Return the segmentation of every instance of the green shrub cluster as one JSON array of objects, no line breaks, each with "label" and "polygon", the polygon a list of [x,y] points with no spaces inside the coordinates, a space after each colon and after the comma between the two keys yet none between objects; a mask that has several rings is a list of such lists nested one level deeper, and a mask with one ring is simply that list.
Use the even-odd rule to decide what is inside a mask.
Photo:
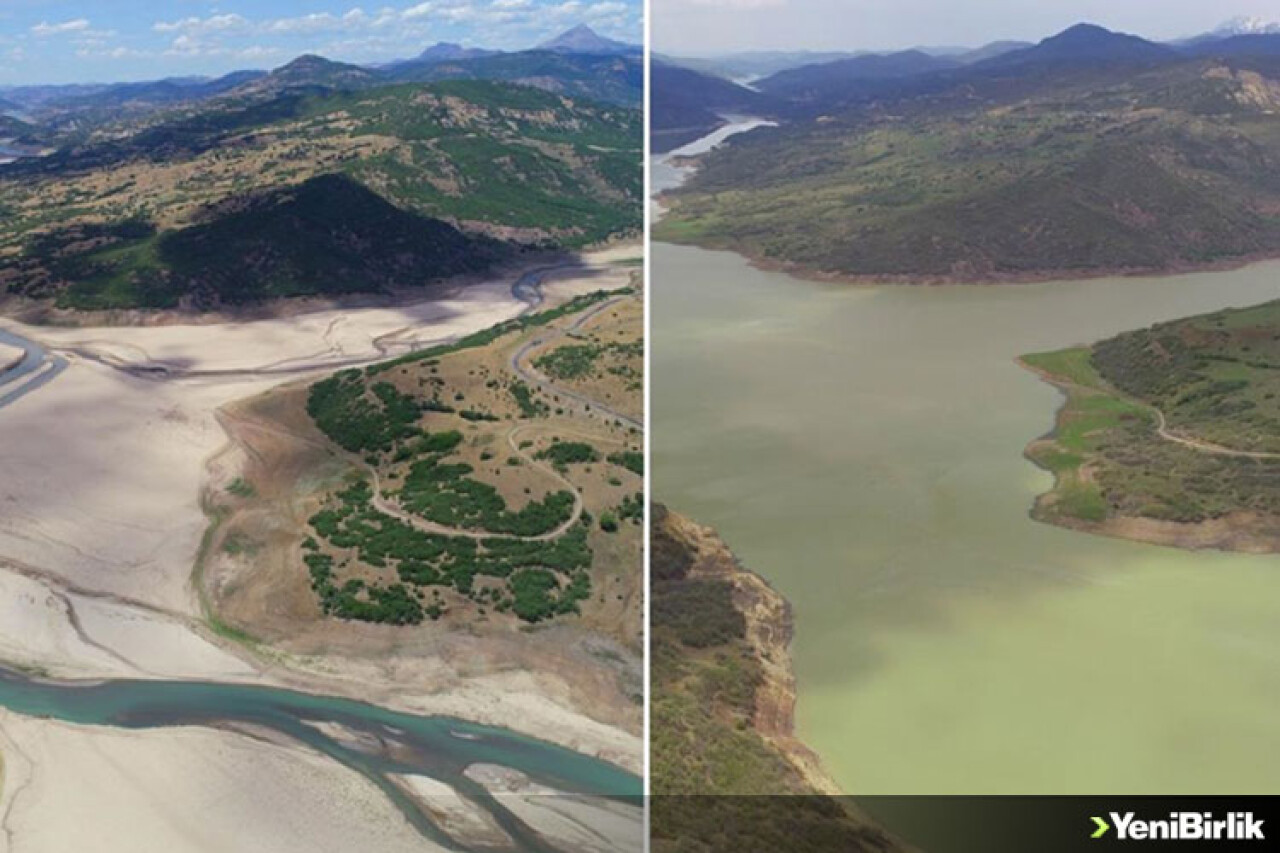
[{"label": "green shrub cluster", "polygon": [[366,392],[366,385],[359,370],[343,370],[311,386],[307,406],[308,412],[319,429],[338,445],[351,452],[384,452],[392,450],[397,443],[421,434],[416,424],[423,411],[423,407],[412,398],[400,393],[389,383],[381,382],[374,385],[372,399]]},{"label": "green shrub cluster", "polygon": [[422,623],[425,614],[422,606],[403,584],[398,583],[387,586],[372,585],[353,578],[340,586],[335,583],[332,558],[313,550],[304,557],[312,578],[312,588],[319,595],[323,613],[345,619],[402,625]]},{"label": "green shrub cluster", "polygon": [[641,477],[644,477],[644,454],[639,451],[634,451],[628,450],[608,456],[608,461],[613,464],[624,468]]},{"label": "green shrub cluster", "polygon": [[549,410],[548,405],[534,397],[533,391],[523,380],[515,380],[510,384],[509,389],[519,408],[523,418],[535,418],[547,416]]},{"label": "green shrub cluster", "polygon": [[[643,344],[639,342],[627,343],[612,342],[608,343],[569,344],[559,347],[539,357],[533,364],[548,375],[559,380],[572,380],[591,375],[601,357],[609,354],[624,357],[643,356]],[[631,376],[633,371],[617,365],[609,368],[609,372],[621,376]]]},{"label": "green shrub cluster", "polygon": [[519,511],[511,511],[495,487],[467,477],[474,469],[466,463],[445,464],[437,454],[418,461],[412,466],[397,496],[401,505],[415,514],[450,527],[521,536],[536,536],[550,532],[566,522],[572,515],[575,499],[571,492],[559,491],[548,495],[540,501],[531,501]]},{"label": "green shrub cluster", "polygon": [[642,522],[644,511],[644,496],[642,492],[636,492],[624,498],[617,511],[618,518],[631,521],[637,525]]},{"label": "green shrub cluster", "polygon": [[[358,481],[336,494],[324,508],[309,520],[317,538],[338,549],[353,551],[357,563],[394,572],[398,582],[386,586],[349,581],[340,584],[335,576],[339,567],[334,558],[320,552],[318,539],[312,538],[303,545],[314,588],[326,613],[342,618],[407,625],[440,615],[440,608],[413,608],[420,598],[408,593],[409,588],[450,587],[478,602],[492,603],[501,611],[511,611],[528,622],[576,611],[579,602],[589,596],[592,553],[586,541],[586,526],[581,523],[551,542],[496,538],[482,539],[428,534],[376,510],[371,504],[372,491],[367,481]],[[481,577],[508,580],[505,592],[492,585],[483,593],[474,582]],[[517,578],[533,571],[545,573],[517,582]]]},{"label": "green shrub cluster", "polygon": [[555,442],[547,448],[537,453],[536,458],[550,461],[557,470],[563,470],[572,464],[587,464],[599,461],[600,457],[598,452],[592,445],[580,442]]}]

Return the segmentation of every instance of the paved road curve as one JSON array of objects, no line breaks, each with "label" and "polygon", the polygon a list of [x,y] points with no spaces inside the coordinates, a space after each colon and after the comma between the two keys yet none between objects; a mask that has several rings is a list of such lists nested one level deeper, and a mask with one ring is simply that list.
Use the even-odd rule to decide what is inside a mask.
[{"label": "paved road curve", "polygon": [[630,297],[620,296],[604,302],[582,315],[570,326],[563,330],[550,330],[547,334],[541,335],[523,346],[511,357],[510,366],[513,371],[527,382],[541,388],[544,392],[570,399],[594,411],[615,419],[625,425],[640,431],[645,428],[642,420],[623,414],[596,400],[553,384],[540,373],[525,363],[526,356],[533,350],[577,330],[587,322],[604,311]]}]

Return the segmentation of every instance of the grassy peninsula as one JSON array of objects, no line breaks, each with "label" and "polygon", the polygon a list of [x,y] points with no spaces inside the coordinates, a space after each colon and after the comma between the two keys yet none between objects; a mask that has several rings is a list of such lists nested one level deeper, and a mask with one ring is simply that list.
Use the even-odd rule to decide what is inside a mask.
[{"label": "grassy peninsula", "polygon": [[1028,457],[1055,475],[1055,488],[1036,502],[1035,515],[1045,521],[1144,540],[1244,550],[1280,551],[1280,301],[1249,308],[1226,310],[1126,333],[1090,346],[1026,356],[1022,362],[1062,389],[1066,397],[1052,434],[1028,447]]}]

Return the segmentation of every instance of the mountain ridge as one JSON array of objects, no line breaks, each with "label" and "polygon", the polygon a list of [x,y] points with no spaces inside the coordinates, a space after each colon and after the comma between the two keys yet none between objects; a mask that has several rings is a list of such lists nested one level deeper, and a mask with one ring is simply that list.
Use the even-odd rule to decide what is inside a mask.
[{"label": "mountain ridge", "polygon": [[1280,254],[1280,226],[1271,213],[1280,200],[1280,61],[1257,50],[1242,58],[1199,56],[1091,25],[1079,25],[1019,51],[974,65],[882,80],[834,79],[795,93],[775,114],[779,127],[742,136],[704,156],[691,180],[665,197],[667,212],[656,228],[661,239],[744,253],[760,265],[823,279],[896,282],[1021,281],[1214,268]]}]

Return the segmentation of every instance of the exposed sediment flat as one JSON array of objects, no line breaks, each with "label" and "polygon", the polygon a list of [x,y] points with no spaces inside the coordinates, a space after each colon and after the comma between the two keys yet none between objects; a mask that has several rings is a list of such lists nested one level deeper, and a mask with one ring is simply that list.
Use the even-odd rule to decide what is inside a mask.
[{"label": "exposed sediment flat", "polygon": [[420,835],[380,790],[354,772],[318,754],[219,730],[189,728],[137,731],[71,725],[0,711],[0,747],[5,757],[3,827],[13,848],[36,853],[81,850],[108,853],[159,849],[176,853],[218,853],[229,850],[269,850],[283,853],[362,849],[411,853],[444,849]]}]

